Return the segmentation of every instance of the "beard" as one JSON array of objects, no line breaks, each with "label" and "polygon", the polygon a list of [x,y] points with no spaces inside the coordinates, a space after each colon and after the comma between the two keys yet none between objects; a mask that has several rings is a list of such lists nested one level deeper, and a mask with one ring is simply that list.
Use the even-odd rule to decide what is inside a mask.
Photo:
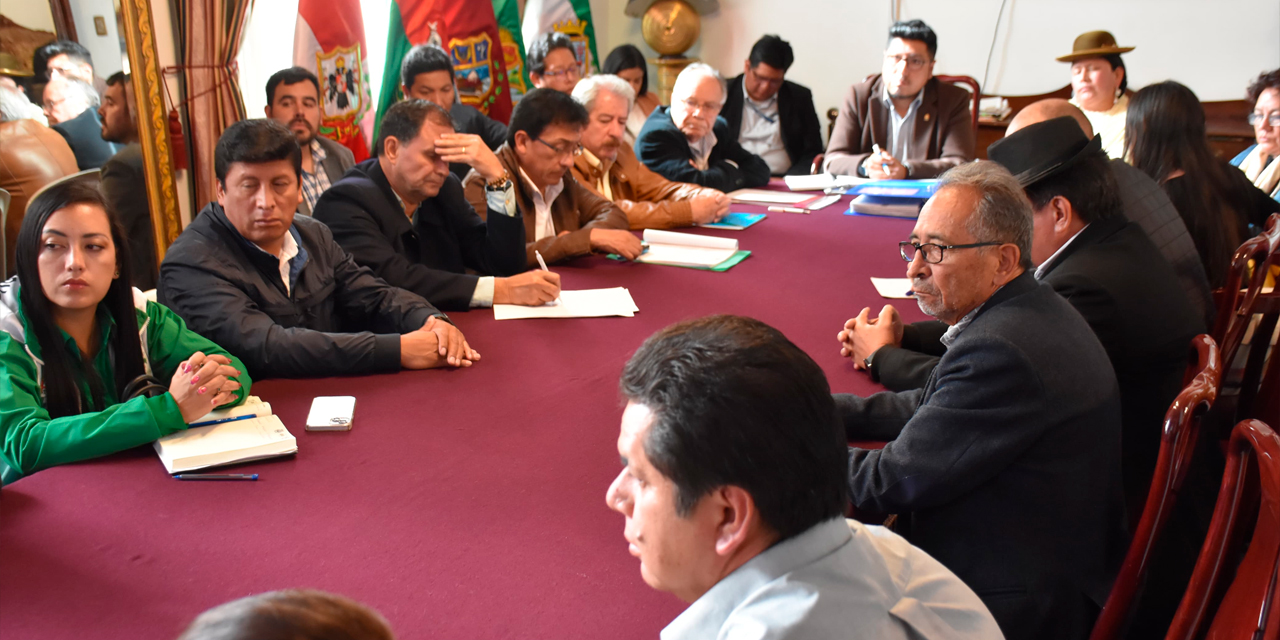
[{"label": "beard", "polygon": [[[295,119],[289,123],[289,127],[295,135],[300,146],[304,146],[309,145],[315,136],[315,131],[308,121],[301,119]],[[304,125],[305,129],[299,128],[295,128],[299,124]]]},{"label": "beard", "polygon": [[915,296],[918,306],[922,312],[941,321],[943,319],[939,316],[946,315],[947,309],[938,289],[933,283],[923,279],[915,279],[912,284],[912,290],[917,294],[925,294],[929,299],[922,298],[918,295]]}]

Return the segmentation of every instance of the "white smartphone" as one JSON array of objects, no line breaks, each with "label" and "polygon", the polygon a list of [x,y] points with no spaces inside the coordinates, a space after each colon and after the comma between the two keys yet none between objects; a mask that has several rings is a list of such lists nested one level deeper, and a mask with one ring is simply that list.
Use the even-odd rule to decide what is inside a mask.
[{"label": "white smartphone", "polygon": [[351,396],[323,396],[314,398],[306,423],[306,431],[340,431],[351,430],[353,423],[355,398]]}]

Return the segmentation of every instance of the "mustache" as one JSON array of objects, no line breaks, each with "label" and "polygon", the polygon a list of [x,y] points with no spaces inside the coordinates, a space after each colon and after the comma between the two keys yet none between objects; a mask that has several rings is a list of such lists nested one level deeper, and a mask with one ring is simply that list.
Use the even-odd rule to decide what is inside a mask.
[{"label": "mustache", "polygon": [[296,117],[290,121],[290,125],[297,123],[305,124],[309,129],[312,128],[310,122],[303,117],[299,116],[300,117]]}]

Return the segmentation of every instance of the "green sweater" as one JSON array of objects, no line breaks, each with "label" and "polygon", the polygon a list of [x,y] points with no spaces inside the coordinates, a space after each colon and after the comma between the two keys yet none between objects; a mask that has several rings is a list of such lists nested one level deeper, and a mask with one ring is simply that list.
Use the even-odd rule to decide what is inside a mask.
[{"label": "green sweater", "polygon": [[[115,327],[114,319],[100,309],[99,324],[101,342],[92,363],[105,386],[105,410],[51,419],[44,405],[35,359],[40,357],[42,345],[36,344],[27,319],[14,295],[6,295],[0,314],[0,347],[0,378],[8,383],[0,386],[0,484],[9,484],[29,474],[54,466],[99,457],[142,445],[187,427],[176,402],[170,393],[150,398],[138,397],[123,403],[117,396],[108,342]],[[239,404],[248,395],[251,382],[243,364],[221,347],[188,329],[182,319],[164,306],[147,301],[145,311],[137,310],[137,320],[154,377],[167,387],[178,366],[196,351],[227,356],[242,374],[235,378],[241,385],[236,400],[223,406]],[[57,347],[66,349],[75,361],[82,357],[74,339],[60,331],[63,343]],[[89,385],[82,373],[77,373],[81,398],[90,398]],[[13,335],[14,323],[19,321],[26,343]]]}]

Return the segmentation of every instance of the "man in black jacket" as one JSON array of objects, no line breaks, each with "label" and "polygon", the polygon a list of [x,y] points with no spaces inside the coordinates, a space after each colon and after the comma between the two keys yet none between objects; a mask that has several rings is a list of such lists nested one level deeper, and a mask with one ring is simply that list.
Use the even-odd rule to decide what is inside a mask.
[{"label": "man in black jacket", "polygon": [[[559,296],[559,275],[541,270],[526,271],[525,227],[515,202],[513,183],[493,152],[470,136],[455,133],[448,112],[436,104],[411,98],[393,105],[382,119],[373,157],[358,164],[320,198],[314,217],[329,226],[335,240],[361,264],[392,285],[417,293],[441,309],[458,310],[502,304],[541,305]],[[450,173],[448,162],[459,160],[474,168],[486,182],[487,222],[472,209],[457,177]],[[481,275],[469,275],[467,268]]]},{"label": "man in black jacket", "polygon": [[726,92],[724,82],[719,73],[706,64],[694,63],[685,68],[678,77],[672,92],[671,107],[657,107],[650,115],[637,138],[636,152],[640,160],[653,171],[672,181],[693,183],[727,192],[742,188],[757,187],[767,184],[770,176],[769,165],[761,158],[747,151],[737,142],[737,131],[731,131],[725,119],[718,115],[725,101]]},{"label": "man in black jacket", "polygon": [[764,159],[773,175],[806,175],[810,173],[815,157],[824,151],[819,122],[810,89],[783,78],[795,58],[790,44],[775,35],[766,35],[754,44],[744,66],[744,73],[730,80],[722,113],[727,123],[730,134],[735,136],[744,149]]},{"label": "man in black jacket", "polygon": [[982,162],[963,165],[944,174],[938,190],[925,206],[903,252],[919,307],[948,326],[940,341],[949,346],[922,390],[880,393],[867,398],[839,394],[836,401],[850,440],[888,440],[883,450],[850,449],[850,491],[856,508],[900,515],[900,534],[947,566],[980,596],[1010,640],[1086,639],[1107,595],[1127,543],[1120,475],[1120,402],[1115,377],[1104,349],[1082,317],[1051,288],[1039,285],[1030,273],[1032,210],[1018,182],[998,164]]},{"label": "man in black jacket", "polygon": [[420,296],[387,284],[359,265],[336,244],[325,224],[295,214],[300,197],[301,151],[292,132],[279,123],[266,119],[238,121],[223,133],[215,151],[218,202],[209,204],[172,245],[162,265],[158,299],[179,314],[193,330],[221,345],[241,359],[256,378],[345,375],[447,366],[468,366],[480,358],[449,320]]},{"label": "man in black jacket", "polygon": [[[476,137],[491,150],[496,150],[506,141],[508,126],[489,117],[475,108],[457,101],[454,71],[449,54],[438,47],[428,44],[414,46],[403,60],[401,68],[402,93],[407,98],[425,100],[447,109],[457,133]],[[465,178],[471,167],[464,162],[450,163],[450,171],[460,180]]]}]

